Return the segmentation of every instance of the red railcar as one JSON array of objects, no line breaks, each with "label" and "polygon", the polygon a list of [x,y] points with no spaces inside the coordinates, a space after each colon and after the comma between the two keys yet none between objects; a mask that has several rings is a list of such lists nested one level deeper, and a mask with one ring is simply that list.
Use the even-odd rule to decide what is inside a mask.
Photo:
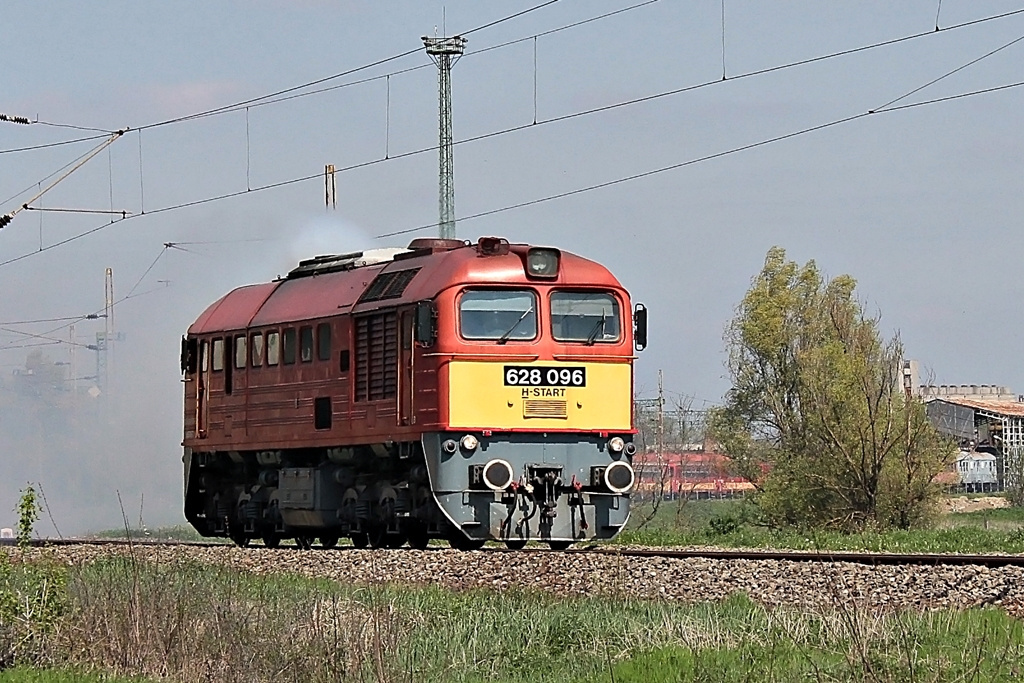
[{"label": "red railcar", "polygon": [[720,453],[701,451],[690,451],[681,453],[665,453],[647,452],[635,455],[633,462],[637,478],[635,492],[646,497],[660,496],[666,499],[691,498],[710,498],[743,496],[754,491],[755,487],[751,481],[735,474],[729,457]]},{"label": "red railcar", "polygon": [[[356,545],[422,545],[439,536],[459,547],[473,547],[493,538],[517,547],[534,538],[561,547],[578,540],[613,536],[626,521],[632,483],[632,369],[634,342],[629,295],[603,266],[570,253],[483,237],[476,245],[456,240],[417,239],[408,248],[322,257],[303,262],[284,279],[235,289],[205,310],[183,338],[182,366],[185,377],[185,513],[202,534],[228,536],[241,545],[260,537],[270,546],[289,536],[304,546],[317,537],[327,546],[348,535]],[[640,308],[637,342],[646,343],[646,311]]]}]

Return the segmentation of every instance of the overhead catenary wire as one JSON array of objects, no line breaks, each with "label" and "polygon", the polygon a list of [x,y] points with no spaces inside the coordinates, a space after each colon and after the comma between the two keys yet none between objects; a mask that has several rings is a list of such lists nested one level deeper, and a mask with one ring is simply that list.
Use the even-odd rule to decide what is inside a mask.
[{"label": "overhead catenary wire", "polygon": [[[249,106],[257,106],[260,102],[305,89],[379,66],[420,52],[422,48],[418,47],[328,76],[245,100],[186,115],[158,121],[134,128],[137,130],[142,129],[156,128],[224,113]],[[5,154],[37,150],[100,139],[116,132],[102,129],[38,121],[38,123],[57,127],[101,131],[101,135],[87,136],[66,140],[14,148],[0,149],[0,154]],[[547,1],[521,11],[470,29],[460,34],[467,35],[511,20],[553,4],[560,0],[547,0]],[[413,68],[423,68],[425,64]]]},{"label": "overhead catenary wire", "polygon": [[[463,222],[540,204],[629,182],[738,153],[848,123],[874,115],[898,111],[1007,89],[1024,86],[1024,81],[936,99],[926,102],[913,103],[876,111],[867,111],[748,144],[681,162],[591,185],[465,216],[458,217],[458,221]],[[412,228],[386,233],[374,237],[378,239],[413,233],[432,228],[436,225],[432,223]]]},{"label": "overhead catenary wire", "polygon": [[[465,144],[514,132],[540,125],[563,121],[650,101],[707,87],[722,82],[716,79],[615,103],[487,133],[457,141],[455,145]],[[936,34],[932,31],[926,31],[826,54],[748,72],[731,77],[729,81],[771,73],[892,45]],[[167,212],[223,200],[254,192],[269,190],[320,178],[320,172],[308,175],[168,206],[148,212],[149,214]],[[104,224],[52,244],[41,250],[20,255],[0,262],[0,267],[14,263],[42,252],[62,246],[93,234],[122,221],[138,217],[141,213]],[[340,172],[364,168],[389,161],[437,150],[437,145],[382,158],[361,162],[336,169]],[[941,30],[943,32],[955,30],[1024,13],[1024,9],[1019,9],[951,25]],[[419,231],[426,228],[419,227],[378,236],[383,237]],[[1016,83],[972,94],[1016,87]],[[639,7],[658,0],[648,0],[632,7]],[[532,202],[547,201],[559,197],[552,197]],[[956,97],[968,96],[973,93],[965,93]],[[521,208],[517,205],[503,209]],[[588,191],[597,187],[580,190]],[[480,216],[470,216],[468,220]]]},{"label": "overhead catenary wire", "polygon": [[[304,86],[298,86],[301,92],[288,91],[265,96],[261,100],[233,104],[217,109],[182,117],[182,121],[229,113],[240,110],[265,106],[381,80],[385,80],[389,91],[391,77],[429,68],[434,68],[434,64],[420,64],[377,75],[306,91]],[[474,50],[467,50],[465,56],[479,55],[488,52],[553,34],[617,15],[655,3],[662,0],[646,0],[630,6],[547,30],[525,37]],[[365,69],[361,67],[323,80],[330,80]],[[145,124],[142,129],[158,126],[167,125],[171,122],[162,122],[155,124]],[[420,50],[415,50],[398,56],[403,58]],[[466,35],[473,30],[459,34]]]},{"label": "overhead catenary wire", "polygon": [[0,207],[5,205],[30,191],[34,188],[41,188],[42,184],[90,154],[94,150],[89,150],[68,162],[59,168],[37,181],[32,183],[22,190],[1,201],[0,202]]},{"label": "overhead catenary wire", "polygon": [[[140,126],[143,129],[155,128],[214,115],[228,111],[249,106],[254,106],[262,101],[302,90],[395,61],[422,51],[422,47],[417,47],[389,57],[384,58],[325,77],[232,104],[213,108],[200,112]],[[495,26],[554,4],[560,0],[548,0],[539,4],[476,27],[460,33],[464,36]]]},{"label": "overhead catenary wire", "polygon": [[725,0],[721,0],[721,43],[722,65],[722,79],[723,81],[727,80],[726,63],[726,13]]},{"label": "overhead catenary wire", "polygon": [[1019,37],[1006,43],[1001,46],[982,55],[918,87],[913,89],[902,95],[874,109],[873,111],[880,111],[917,93],[959,72],[1024,40],[1024,35]]},{"label": "overhead catenary wire", "polygon": [[[81,321],[103,318],[106,308],[102,308],[91,313],[78,316],[59,318],[53,321],[64,321],[64,324],[41,333],[30,333],[6,327],[0,327],[0,331],[50,341],[55,344],[71,344],[69,340],[55,338],[48,336],[68,328]],[[138,279],[126,295],[115,301],[111,304],[111,308],[115,308],[126,301],[166,289],[166,286],[151,289],[136,293],[139,286],[145,279],[168,249],[173,247],[175,243],[165,243],[159,254]],[[0,346],[0,350],[7,350],[13,348],[20,348],[7,345]],[[0,324],[3,325],[23,324],[16,322]],[[35,322],[49,322],[46,318]],[[77,346],[92,347],[76,343]]]},{"label": "overhead catenary wire", "polygon": [[93,316],[93,318],[86,317],[84,318],[80,315],[76,316],[67,316],[46,318],[30,319],[7,321],[0,321],[0,325],[10,326],[13,325],[24,325],[44,323],[54,322],[77,321],[96,318],[99,316]]},{"label": "overhead catenary wire", "polygon": [[122,135],[124,131],[118,131],[113,134],[103,143],[99,145],[86,155],[80,158],[78,162],[31,198],[25,202],[22,206],[6,214],[7,222],[17,214],[22,211],[30,208],[30,204],[40,198],[76,171],[102,151],[107,148]]},{"label": "overhead catenary wire", "polygon": [[[230,112],[247,107],[256,107],[361,84],[430,67],[430,64],[423,64],[380,75],[305,92],[297,92],[307,88],[396,60],[420,52],[418,48],[406,52],[303,84],[239,102],[171,119],[164,120],[129,129],[138,130],[164,126]],[[964,22],[926,32],[919,33],[860,47],[744,74],[748,76],[815,62],[917,38],[936,32],[959,29],[1024,13],[1024,8]],[[661,0],[646,0],[639,3],[518,39],[479,49],[467,51],[465,56],[471,56],[552,34],[636,9]],[[0,150],[0,154],[30,151],[100,139],[105,135],[95,135],[50,143]],[[552,3],[548,2],[495,22],[461,33],[466,35]]]}]

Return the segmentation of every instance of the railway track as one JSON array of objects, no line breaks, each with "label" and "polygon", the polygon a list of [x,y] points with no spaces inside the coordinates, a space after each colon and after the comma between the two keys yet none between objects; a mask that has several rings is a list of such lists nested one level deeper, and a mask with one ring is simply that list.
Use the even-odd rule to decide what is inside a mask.
[{"label": "railway track", "polygon": [[[499,547],[488,547],[476,552],[491,553],[526,554],[564,553],[571,555],[591,553],[612,556],[640,558],[743,560],[748,561],[780,561],[810,563],[849,563],[874,566],[913,565],[975,566],[994,567],[1024,566],[1024,554],[886,553],[882,552],[767,550],[704,548],[620,547],[607,545],[580,547],[562,551],[554,551],[541,547],[528,547],[517,551]],[[63,538],[59,539],[34,539],[30,545],[36,547],[84,545],[118,547],[223,547],[228,544],[206,541],[186,541]],[[381,549],[371,552],[388,553],[441,552],[449,549],[445,546],[437,545],[420,552],[408,548],[392,549]],[[314,547],[314,552],[351,552],[357,550],[349,545],[331,549]],[[259,545],[245,550],[258,553],[267,550]],[[298,549],[286,545],[285,549]],[[13,545],[5,539],[5,545]]]}]

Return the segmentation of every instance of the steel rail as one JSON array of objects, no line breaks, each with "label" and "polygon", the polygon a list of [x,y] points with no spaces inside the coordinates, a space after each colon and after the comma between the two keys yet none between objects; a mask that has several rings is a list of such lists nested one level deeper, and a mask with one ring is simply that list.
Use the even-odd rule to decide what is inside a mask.
[{"label": "steel rail", "polygon": [[1024,566],[1024,555],[1006,554],[912,553],[899,553],[852,551],[751,550],[729,549],[632,548],[619,548],[604,546],[570,551],[567,552],[591,552],[629,557],[641,557],[679,559],[693,559],[697,558],[727,560],[812,562],[827,563],[848,563],[868,565],[951,565],[955,566],[980,565],[989,567],[1012,566]]},{"label": "steel rail", "polygon": [[[498,546],[482,548],[482,552],[521,554],[563,553],[570,554],[592,554],[616,557],[758,561],[775,561],[860,564],[865,565],[938,565],[961,566],[975,565],[989,567],[1024,566],[1024,554],[900,553],[853,551],[829,551],[734,549],[676,548],[598,546],[591,545],[560,551],[535,546],[514,550]],[[235,547],[228,543],[212,541],[184,541],[153,539],[111,539],[73,538],[51,539],[32,539],[29,544],[32,548],[84,545],[120,547]],[[357,550],[349,545],[329,549],[314,547],[317,551],[350,551]],[[449,549],[442,546],[431,546],[425,550],[432,553]],[[13,539],[1,539],[0,545],[14,546],[18,543]],[[258,551],[264,547],[256,545],[248,549]],[[414,552],[409,548],[401,548],[400,552]],[[289,545],[283,549],[298,549]]]}]

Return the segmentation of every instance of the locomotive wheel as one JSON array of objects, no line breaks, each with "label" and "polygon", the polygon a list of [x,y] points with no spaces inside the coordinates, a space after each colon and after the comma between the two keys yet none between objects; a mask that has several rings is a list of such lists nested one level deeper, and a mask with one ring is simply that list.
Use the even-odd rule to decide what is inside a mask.
[{"label": "locomotive wheel", "polygon": [[471,551],[480,549],[486,544],[486,539],[482,539],[468,538],[460,533],[454,533],[449,539],[449,543],[452,548],[463,551]]},{"label": "locomotive wheel", "polygon": [[406,537],[402,534],[387,534],[385,539],[386,547],[395,549],[400,548],[406,543]]},{"label": "locomotive wheel", "polygon": [[568,549],[572,545],[572,541],[550,541],[549,545],[552,550],[559,551],[563,551]]},{"label": "locomotive wheel", "polygon": [[367,532],[369,547],[375,549],[379,549],[387,547],[387,535],[386,528],[380,527],[372,528]]},{"label": "locomotive wheel", "polygon": [[416,523],[408,530],[408,542],[411,548],[422,550],[427,548],[429,544],[429,535],[425,524],[420,523]]},{"label": "locomotive wheel", "polygon": [[325,535],[319,537],[320,544],[323,548],[328,549],[333,548],[338,544],[339,537],[335,535]]},{"label": "locomotive wheel", "polygon": [[265,547],[273,549],[278,547],[281,539],[279,535],[273,532],[267,532],[262,535],[262,540]]},{"label": "locomotive wheel", "polygon": [[351,540],[354,547],[358,549],[363,549],[367,547],[369,539],[367,533],[353,533],[351,536]]},{"label": "locomotive wheel", "polygon": [[506,547],[511,550],[520,550],[524,548],[527,543],[527,539],[511,539],[505,541]]},{"label": "locomotive wheel", "polygon": [[234,544],[238,547],[243,548],[248,546],[250,542],[250,538],[243,534],[232,534],[230,538]]}]

